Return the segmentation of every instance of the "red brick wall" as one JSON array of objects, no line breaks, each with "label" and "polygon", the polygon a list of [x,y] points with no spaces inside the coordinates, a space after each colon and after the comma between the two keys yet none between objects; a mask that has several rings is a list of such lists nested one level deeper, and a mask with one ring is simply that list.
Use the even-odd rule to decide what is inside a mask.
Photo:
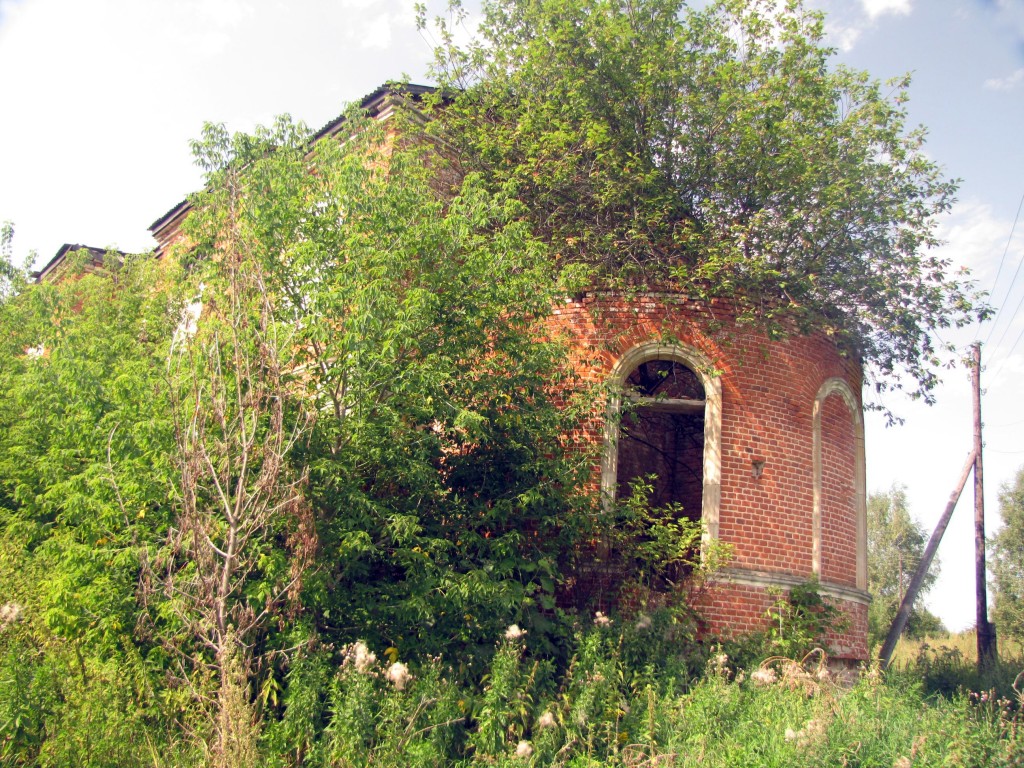
[{"label": "red brick wall", "polygon": [[[693,603],[705,623],[705,632],[711,636],[728,639],[763,630],[768,626],[768,613],[778,598],[762,587],[721,581],[705,588]],[[868,657],[867,638],[867,606],[856,602],[825,597],[831,604],[842,611],[846,625],[844,631],[829,630],[826,635],[827,650],[832,658],[847,660],[864,660]]]},{"label": "red brick wall", "polygon": [[[858,362],[844,358],[825,336],[796,336],[777,342],[734,322],[727,304],[701,304],[672,294],[646,294],[630,297],[610,294],[589,294],[556,307],[551,330],[566,334],[573,351],[573,361],[586,381],[606,381],[622,355],[640,343],[677,341],[698,351],[714,363],[722,384],[721,485],[719,538],[733,546],[732,568],[806,578],[812,575],[813,451],[813,406],[821,384],[834,376],[846,381],[854,393],[860,393],[861,379]],[[856,588],[855,432],[850,412],[840,396],[826,397],[822,421],[823,492],[822,517],[822,581]],[[718,585],[711,589],[704,606],[711,630],[724,633],[746,632],[765,627],[765,611],[773,600],[760,587]],[[840,601],[853,619],[849,632],[833,638],[836,648],[860,658],[866,656],[866,607],[851,601]],[[603,439],[603,424],[598,419],[574,439],[587,443]],[[753,461],[764,461],[761,475],[754,478]]]}]

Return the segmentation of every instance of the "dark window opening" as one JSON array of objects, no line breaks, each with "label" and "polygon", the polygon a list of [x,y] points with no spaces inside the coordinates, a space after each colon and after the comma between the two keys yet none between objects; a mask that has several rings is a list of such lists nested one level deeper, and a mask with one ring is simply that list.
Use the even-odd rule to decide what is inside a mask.
[{"label": "dark window opening", "polygon": [[694,372],[680,363],[667,360],[652,360],[639,365],[626,380],[628,400],[624,405],[624,414],[620,427],[617,468],[617,496],[628,499],[633,483],[639,478],[651,478],[652,489],[649,502],[653,508],[676,504],[682,506],[682,516],[694,521],[701,520],[703,492],[705,395],[701,381]]},{"label": "dark window opening", "polygon": [[695,372],[679,363],[667,360],[652,360],[639,365],[629,376],[626,381],[627,390],[635,396],[642,398],[662,398],[688,400],[704,402],[705,396],[704,387]]}]

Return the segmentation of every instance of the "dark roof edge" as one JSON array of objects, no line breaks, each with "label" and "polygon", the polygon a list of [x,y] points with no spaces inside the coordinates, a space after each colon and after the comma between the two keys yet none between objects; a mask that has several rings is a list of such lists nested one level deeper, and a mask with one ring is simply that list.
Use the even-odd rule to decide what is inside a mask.
[{"label": "dark roof edge", "polygon": [[[409,83],[389,82],[380,86],[358,102],[358,108],[366,111],[369,117],[377,117],[386,107],[390,96],[394,94],[411,97],[414,101],[436,91],[436,87]],[[189,209],[191,205],[187,198],[174,206],[150,225],[148,229],[154,234],[168,223]],[[310,139],[310,143],[314,143],[322,138],[336,133],[346,120],[346,113],[343,113],[318,130]]]},{"label": "dark roof edge", "polygon": [[31,275],[37,282],[41,280],[43,276],[54,270],[65,258],[70,253],[82,250],[88,251],[95,262],[102,263],[107,253],[113,253],[117,254],[123,258],[125,254],[117,249],[107,248],[101,248],[79,244],[71,244],[65,243],[58,250],[48,263],[39,270],[31,273]]},{"label": "dark roof edge", "polygon": [[155,233],[171,220],[190,207],[189,201],[187,198],[177,204],[151,224],[148,229],[151,233]]}]

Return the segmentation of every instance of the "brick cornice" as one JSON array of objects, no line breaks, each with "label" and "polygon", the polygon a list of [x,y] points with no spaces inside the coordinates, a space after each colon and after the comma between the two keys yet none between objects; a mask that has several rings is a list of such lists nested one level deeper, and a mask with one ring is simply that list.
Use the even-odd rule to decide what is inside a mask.
[{"label": "brick cornice", "polygon": [[[764,588],[772,586],[787,589],[805,584],[807,579],[782,572],[763,571],[743,568],[723,568],[712,576],[709,581]],[[824,596],[868,606],[872,598],[868,592],[850,586],[827,582],[821,582],[818,586],[819,592]]]}]

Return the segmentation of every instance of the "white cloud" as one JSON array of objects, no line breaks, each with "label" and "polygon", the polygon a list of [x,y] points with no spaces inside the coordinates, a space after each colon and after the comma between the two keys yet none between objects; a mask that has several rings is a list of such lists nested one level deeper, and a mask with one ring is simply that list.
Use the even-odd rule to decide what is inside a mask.
[{"label": "white cloud", "polygon": [[912,8],[911,0],[860,0],[864,11],[872,21],[884,15],[890,14],[901,15],[910,15]]},{"label": "white cloud", "polygon": [[[1024,305],[1024,285],[1021,280],[1024,271],[1021,262],[1024,257],[1024,228],[1019,221],[1015,228],[1011,219],[997,216],[990,205],[972,201],[957,203],[939,234],[947,241],[941,252],[957,265],[961,264],[970,268],[979,288],[990,291],[989,302],[998,309],[998,317],[987,322],[977,333],[978,338],[987,342],[985,352],[989,376],[986,382],[990,400],[1011,393],[1016,398],[1018,375],[1024,368],[1024,346],[1018,344],[1012,357],[1006,357],[1024,329],[1024,316],[1017,310]],[[1015,401],[1004,412],[1016,409]]]},{"label": "white cloud", "polygon": [[[998,217],[993,211],[991,205],[975,201],[968,200],[956,203],[948,216],[944,218],[940,226],[939,235],[945,242],[941,249],[942,256],[946,256],[957,266],[966,266],[972,271],[972,275],[985,289],[991,289],[998,266],[998,255],[1004,252],[1012,225],[1011,221]],[[1024,249],[1024,228],[1018,226],[1009,253],[1016,249]],[[1000,277],[1001,284],[1013,274],[1005,269]]]},{"label": "white cloud", "polygon": [[848,25],[837,23],[826,22],[826,34],[829,40],[839,49],[844,52],[849,52],[853,48],[863,32],[863,28],[855,25]]},{"label": "white cloud", "polygon": [[987,90],[1004,91],[1011,91],[1024,82],[1024,67],[1018,69],[1006,77],[989,79],[985,81],[984,86]]},{"label": "white cloud", "polygon": [[[938,233],[946,241],[939,253],[950,260],[952,272],[962,265],[971,270],[970,278],[975,281],[975,287],[989,292],[988,303],[997,309],[998,315],[979,328],[973,325],[966,337],[961,333],[944,330],[943,337],[963,347],[972,336],[986,342],[985,355],[989,374],[985,383],[991,413],[1015,412],[1017,408],[1014,372],[1024,363],[1024,349],[1019,345],[1010,359],[1007,355],[1024,326],[1024,317],[1013,313],[1024,299],[1024,286],[1017,271],[1024,254],[1024,227],[1017,225],[1012,240],[1008,241],[1013,224],[1011,220],[996,215],[990,205],[972,201],[956,203]],[[997,404],[997,400],[1006,399],[1012,391],[1014,401]],[[1005,251],[1006,257],[1001,269],[1000,264]]]},{"label": "white cloud", "polygon": [[829,43],[844,52],[849,52],[859,43],[865,32],[877,27],[884,16],[906,16],[912,13],[914,0],[862,0],[852,3],[847,0],[810,0],[811,5],[825,12],[826,21],[825,26],[826,35]]},{"label": "white cloud", "polygon": [[17,229],[15,248],[19,255],[36,248],[45,262],[64,241],[141,250],[153,245],[145,227],[202,182],[188,151],[188,139],[197,136],[205,119],[225,123],[231,131],[248,129],[286,111],[317,127],[341,113],[343,105],[404,72],[420,82],[430,51],[415,30],[412,0],[290,0],[65,0],[0,0],[0,57],[5,109],[18,119],[0,120],[0,221],[13,220]]},{"label": "white cloud", "polygon": [[23,0],[0,0],[0,25],[9,20],[9,17],[15,14],[20,10],[19,6],[23,4]]},{"label": "white cloud", "polygon": [[358,46],[362,49],[376,49],[385,50],[390,47],[392,40],[392,19],[386,12],[373,17],[361,19],[358,24],[351,26],[349,37],[359,42]]}]

